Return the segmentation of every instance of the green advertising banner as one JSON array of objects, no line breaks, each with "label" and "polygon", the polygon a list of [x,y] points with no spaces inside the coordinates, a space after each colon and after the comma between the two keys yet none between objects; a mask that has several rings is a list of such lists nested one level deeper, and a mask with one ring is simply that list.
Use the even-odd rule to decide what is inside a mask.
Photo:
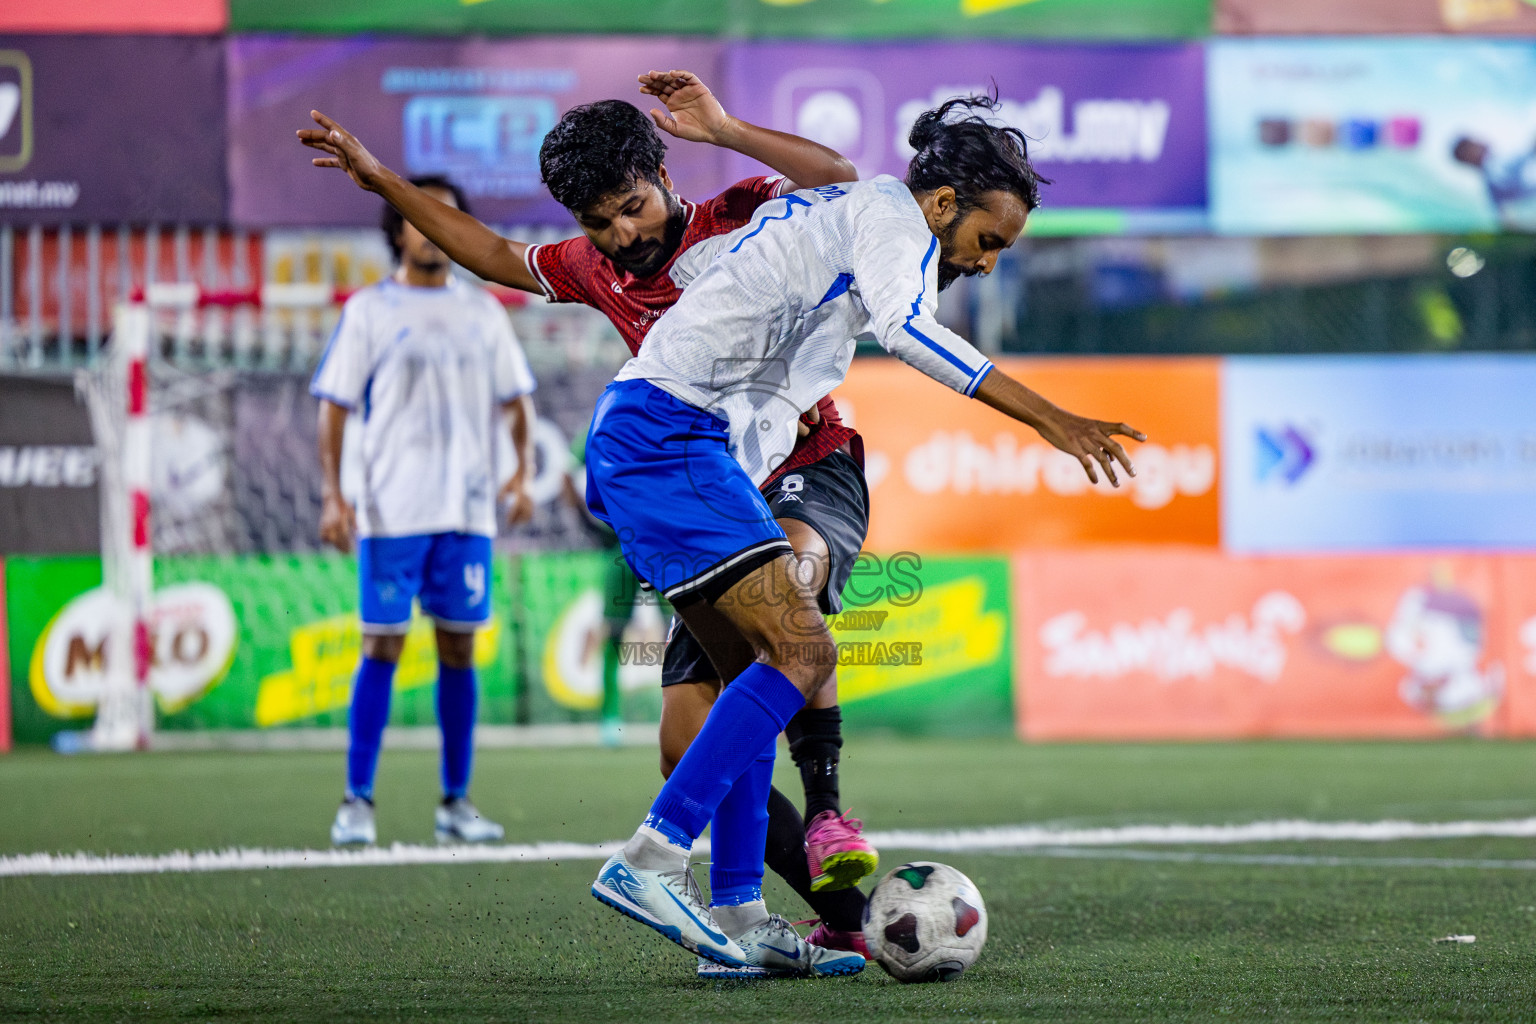
[{"label": "green advertising banner", "polygon": [[[284,556],[177,557],[159,560],[150,622],[154,658],[150,676],[160,731],[243,730],[344,726],[361,643],[354,558],[336,555],[299,554]],[[890,729],[913,733],[1007,733],[1012,725],[1012,647],[1008,565],[1002,558],[922,558],[909,554],[884,558],[865,556],[845,591],[845,611],[829,620],[839,649],[839,690],[849,729]],[[595,722],[601,710],[604,648],[612,629],[620,630],[618,673],[621,715],[629,723],[659,720],[661,660],[669,611],[616,571],[611,553],[592,551],[497,556],[493,624],[476,635],[482,724]],[[5,560],[6,623],[15,742],[46,743],[59,731],[89,728],[113,655],[108,637],[123,611],[101,585],[101,565],[96,557],[15,557]],[[395,678],[392,725],[433,725],[436,660],[430,621],[417,618]]]},{"label": "green advertising banner", "polygon": [[844,611],[829,621],[839,650],[838,689],[847,730],[885,729],[928,735],[1001,735],[1011,733],[1013,710],[1011,687],[1012,622],[1009,568],[1006,559],[977,557],[922,558],[909,552],[881,558],[865,554],[844,592]]},{"label": "green advertising banner", "polygon": [[719,36],[739,38],[968,38],[1175,39],[1207,35],[1212,21],[1212,0],[660,0],[644,4],[626,0],[590,0],[584,4],[551,0],[335,0],[321,5],[305,0],[231,0],[231,26],[234,31],[291,31],[340,35],[371,31],[442,35],[481,33],[504,34],[620,33]]},{"label": "green advertising banner", "polygon": [[[156,564],[156,595],[150,621],[155,655],[150,677],[157,704],[157,728],[164,730],[259,729],[295,726],[343,726],[361,645],[354,558],[304,554],[277,557],[247,556],[170,558]],[[108,636],[119,608],[102,588],[100,561],[94,557],[12,557],[5,564],[15,740],[20,743],[46,743],[58,730],[88,728],[110,660]],[[506,639],[507,591],[496,587],[494,624],[477,635],[482,722],[512,722],[516,703],[512,651]],[[397,726],[435,723],[433,690],[437,669],[430,622],[417,618],[396,676],[391,721]],[[498,559],[494,571],[505,580],[507,565]]]},{"label": "green advertising banner", "polygon": [[522,721],[598,721],[602,701],[603,659],[609,620],[622,627],[618,674],[621,717],[628,722],[657,722],[660,715],[661,658],[670,609],[662,610],[652,592],[640,592],[627,571],[615,572],[617,551],[533,553],[521,555],[513,562],[511,628],[515,634],[519,677],[527,681]]}]

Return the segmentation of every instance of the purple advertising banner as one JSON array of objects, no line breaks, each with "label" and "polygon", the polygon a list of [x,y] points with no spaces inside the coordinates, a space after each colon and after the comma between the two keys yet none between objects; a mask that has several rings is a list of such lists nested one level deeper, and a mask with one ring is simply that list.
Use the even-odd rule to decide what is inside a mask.
[{"label": "purple advertising banner", "polygon": [[0,222],[21,224],[177,222],[220,223],[225,215],[225,172],[224,53],[222,41],[213,37],[0,35]]},{"label": "purple advertising banner", "polygon": [[[812,138],[848,155],[864,178],[881,172],[903,177],[911,154],[905,138],[917,115],[955,95],[986,92],[994,81],[1004,105],[1000,116],[1026,133],[1035,167],[1055,183],[1043,189],[1043,213],[1066,209],[1184,211],[1203,219],[1207,195],[1206,126],[1203,52],[1198,45],[1037,45],[1000,43],[846,44],[744,43],[729,48],[726,63],[730,112],[753,122]],[[752,163],[734,154],[727,164],[733,178],[752,172]]]},{"label": "purple advertising banner", "polygon": [[[379,38],[311,39],[241,35],[229,41],[229,83],[231,218],[241,226],[376,225],[380,200],[356,188],[339,171],[313,169],[308,151],[295,140],[295,129],[312,125],[308,111],[318,109],[339,121],[388,166],[406,175],[446,174],[464,188],[476,216],[492,224],[529,223],[571,224],[570,215],[549,197],[540,180],[537,154],[544,135],[569,107],[603,98],[621,98],[647,110],[657,103],[638,92],[637,75],[651,69],[687,68],[718,88],[721,47],[713,42],[662,37],[427,40]],[[668,169],[679,192],[687,197],[712,195],[724,186],[722,150],[669,138]]]}]

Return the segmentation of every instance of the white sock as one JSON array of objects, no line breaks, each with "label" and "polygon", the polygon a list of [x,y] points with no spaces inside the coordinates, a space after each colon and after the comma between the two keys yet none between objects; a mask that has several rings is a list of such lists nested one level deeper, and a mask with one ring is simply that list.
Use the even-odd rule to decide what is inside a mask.
[{"label": "white sock", "polygon": [[687,863],[690,851],[674,844],[662,833],[655,829],[642,825],[624,847],[625,859],[634,867],[646,870],[670,870]]},{"label": "white sock", "polygon": [[735,939],[756,927],[768,923],[769,917],[764,900],[730,906],[711,906],[711,913],[716,923],[728,937]]}]

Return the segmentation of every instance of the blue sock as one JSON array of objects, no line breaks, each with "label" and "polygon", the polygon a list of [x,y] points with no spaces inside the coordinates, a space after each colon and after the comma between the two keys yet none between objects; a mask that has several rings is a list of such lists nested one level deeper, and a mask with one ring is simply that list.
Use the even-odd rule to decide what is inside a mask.
[{"label": "blue sock", "polygon": [[460,799],[467,795],[471,769],[477,694],[475,669],[456,669],[440,663],[436,698],[438,718],[442,737],[442,781],[445,798]]},{"label": "blue sock", "polygon": [[720,803],[711,822],[712,852],[710,875],[712,906],[736,906],[760,900],[768,825],[767,799],[772,782],[776,743],[774,739],[737,780]]},{"label": "blue sock", "polygon": [[396,666],[390,662],[363,657],[355,679],[349,718],[350,737],[347,773],[347,795],[372,800],[374,779],[384,731],[389,715],[393,677]]},{"label": "blue sock", "polygon": [[691,840],[698,838],[733,785],[783,729],[788,720],[805,705],[805,698],[787,677],[769,664],[753,663],[726,687],[710,712],[701,731],[689,747],[651,807],[651,816],[672,825]]}]

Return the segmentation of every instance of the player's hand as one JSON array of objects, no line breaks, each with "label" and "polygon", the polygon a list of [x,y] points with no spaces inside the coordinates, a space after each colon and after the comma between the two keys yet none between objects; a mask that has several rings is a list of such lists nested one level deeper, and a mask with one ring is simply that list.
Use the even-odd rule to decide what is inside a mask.
[{"label": "player's hand", "polygon": [[821,422],[821,416],[818,404],[804,412],[797,421],[797,436],[802,439],[808,436]]},{"label": "player's hand", "polygon": [[357,529],[355,511],[340,495],[328,495],[323,501],[320,528],[320,535],[323,542],[333,546],[343,553],[351,553]]},{"label": "player's hand", "polygon": [[512,527],[523,525],[533,519],[534,503],[524,480],[514,477],[503,486],[500,492],[500,497],[507,505],[507,524]]},{"label": "player's hand", "polygon": [[653,108],[649,112],[656,125],[670,135],[688,141],[715,143],[727,132],[732,120],[714,95],[694,73],[683,70],[651,71],[639,76],[640,92],[660,98],[665,105],[666,112]]},{"label": "player's hand", "polygon": [[1111,485],[1118,487],[1119,483],[1114,464],[1119,463],[1129,476],[1135,477],[1134,467],[1124,449],[1112,435],[1126,436],[1138,441],[1146,441],[1146,435],[1124,423],[1091,420],[1058,409],[1036,427],[1045,440],[1079,461],[1092,483],[1099,483],[1097,467],[1101,467]]},{"label": "player's hand", "polygon": [[317,167],[332,167],[344,170],[355,183],[365,190],[376,191],[375,183],[386,169],[358,140],[335,121],[317,110],[311,110],[310,115],[320,128],[299,129],[296,133],[301,143],[328,155],[312,158],[312,164]]}]

